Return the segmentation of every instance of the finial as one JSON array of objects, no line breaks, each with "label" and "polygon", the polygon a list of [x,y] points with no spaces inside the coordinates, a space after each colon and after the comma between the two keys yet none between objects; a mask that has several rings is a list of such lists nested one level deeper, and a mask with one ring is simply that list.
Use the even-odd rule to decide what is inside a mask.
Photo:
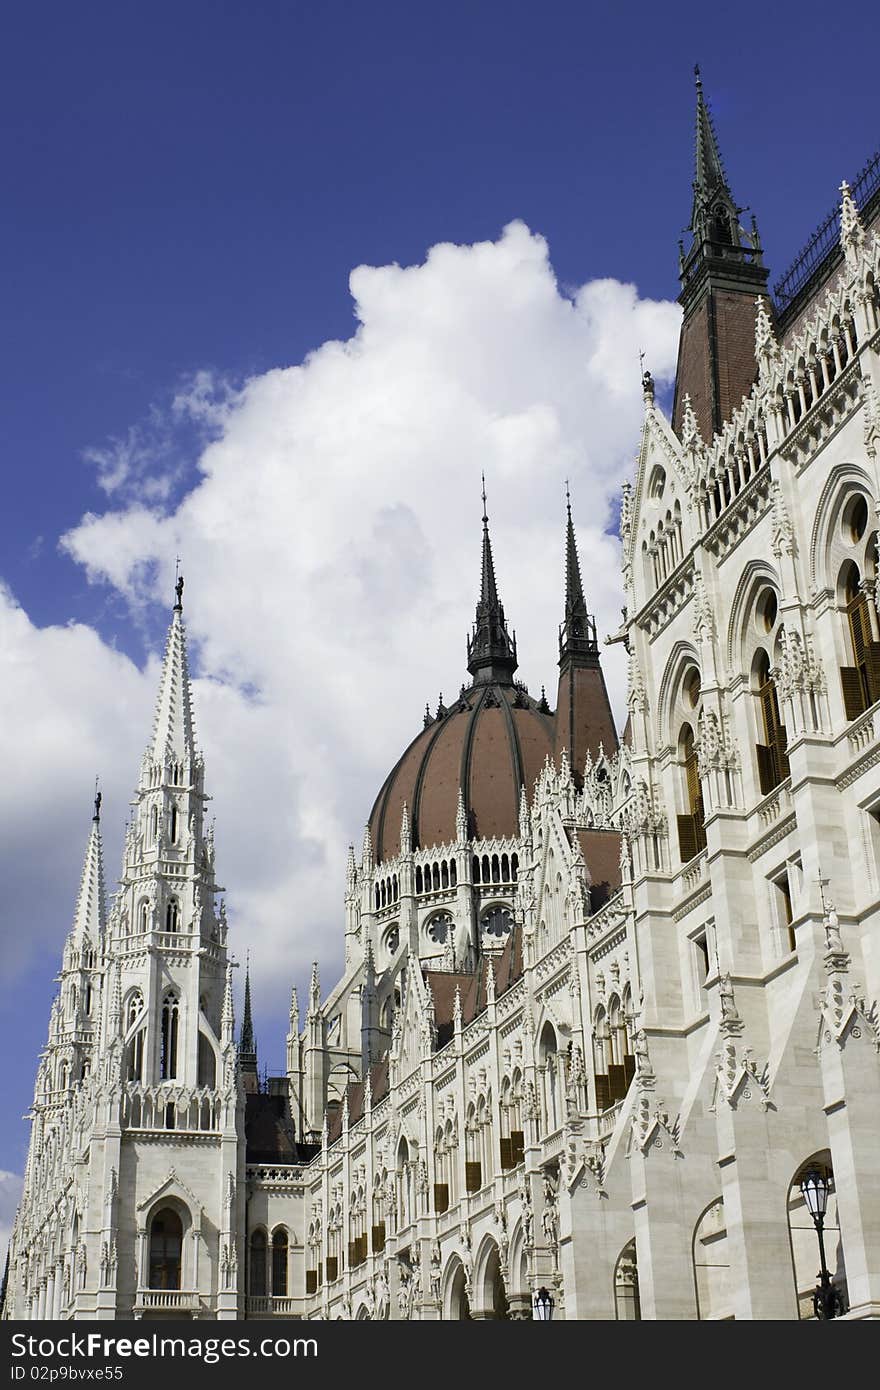
[{"label": "finial", "polygon": [[487,503],[487,499],[485,479],[485,473],[483,470],[481,474],[482,480],[482,491],[483,513],[482,520],[485,528],[488,524]]},{"label": "finial", "polygon": [[173,610],[177,612],[182,612],[183,606],[183,601],[184,579],[182,574],[178,574],[179,556],[176,563],[176,574],[175,591],[177,599]]},{"label": "finial", "polygon": [[694,67],[695,84],[698,90],[701,90],[702,86],[702,82],[699,64],[697,63]]},{"label": "finial", "polygon": [[96,775],[95,782],[94,813],[93,820],[97,824],[100,820],[100,811],[102,800],[102,794],[99,788],[99,781]]},{"label": "finial", "polygon": [[565,479],[565,490],[567,511],[569,519],[571,519],[571,500],[570,495],[569,480]]}]

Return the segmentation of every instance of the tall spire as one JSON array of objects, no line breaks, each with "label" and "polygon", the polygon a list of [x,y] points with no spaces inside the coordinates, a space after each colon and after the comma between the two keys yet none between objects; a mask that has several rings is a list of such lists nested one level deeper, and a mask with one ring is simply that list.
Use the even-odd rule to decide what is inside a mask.
[{"label": "tall spire", "polygon": [[489,531],[485,479],[483,474],[482,500],[483,504],[483,522],[480,599],[477,604],[473,634],[467,641],[468,670],[479,684],[497,680],[509,684],[518,664],[515,639],[508,631],[503,608],[498,596]]},{"label": "tall spire", "polygon": [[570,493],[566,481],[566,506],[567,514],[565,580],[565,616],[559,630],[560,665],[577,657],[598,660],[598,647],[596,635],[595,620],[588,612],[583,590],[575,533],[572,519]]},{"label": "tall spire", "polygon": [[183,616],[183,579],[180,575],[175,586],[176,599],[168,632],[156,708],[151,748],[152,761],[163,764],[168,756],[195,762],[196,753],[191,691]]},{"label": "tall spire", "polygon": [[243,1019],[239,1042],[239,1061],[242,1072],[256,1073],[257,1067],[257,1057],[252,1018],[249,967],[249,956],[246,962]]},{"label": "tall spire", "polygon": [[673,411],[673,428],[680,434],[686,393],[690,395],[700,434],[706,443],[718,432],[752,386],[756,373],[752,342],[755,296],[765,291],[768,274],[762,263],[762,251],[754,217],[748,232],[739,224],[743,210],[734,200],[721,157],[717,138],[698,66],[695,70],[696,90],[695,159],[689,247],[680,242],[680,303],[684,310]]},{"label": "tall spire", "polygon": [[78,949],[87,941],[96,949],[103,939],[106,923],[106,903],[102,845],[100,831],[100,817],[101,793],[96,789],[94,811],[87,843],[71,935],[71,939]]}]

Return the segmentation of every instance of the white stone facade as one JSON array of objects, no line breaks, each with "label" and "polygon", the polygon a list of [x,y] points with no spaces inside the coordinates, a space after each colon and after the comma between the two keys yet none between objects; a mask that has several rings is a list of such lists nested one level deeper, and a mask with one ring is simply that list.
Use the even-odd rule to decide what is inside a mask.
[{"label": "white stone facade", "polygon": [[[797,335],[778,344],[762,303],[756,307],[757,385],[708,447],[687,420],[679,440],[646,387],[645,422],[634,487],[625,487],[621,518],[629,673],[629,740],[578,771],[548,763],[521,809],[518,837],[492,843],[469,840],[460,814],[455,844],[412,850],[405,813],[398,858],[376,866],[369,836],[346,872],[344,976],[324,1002],[314,974],[303,1031],[293,1000],[286,1089],[298,1140],[319,1145],[273,1162],[246,1154],[244,1078],[234,1056],[225,920],[214,908],[213,848],[203,828],[203,768],[193,738],[181,613],[173,617],[153,742],[142,769],[119,897],[105,922],[98,825],[92,826],[81,894],[36,1088],[31,1153],[12,1249],[6,1317],[158,1316],[445,1319],[531,1316],[532,1294],[546,1287],[564,1319],[790,1319],[809,1315],[819,1255],[796,1180],[811,1162],[834,1174],[826,1231],[830,1269],[851,1318],[880,1316],[880,678],[876,540],[880,505],[880,236],[864,228],[844,188],[841,272],[798,318]],[[593,911],[591,854],[604,844],[621,869],[608,902]],[[167,1210],[179,1217],[163,1248],[151,1224]],[[176,1012],[176,1056],[169,1062],[169,1009]],[[493,907],[501,934],[480,931]]]}]

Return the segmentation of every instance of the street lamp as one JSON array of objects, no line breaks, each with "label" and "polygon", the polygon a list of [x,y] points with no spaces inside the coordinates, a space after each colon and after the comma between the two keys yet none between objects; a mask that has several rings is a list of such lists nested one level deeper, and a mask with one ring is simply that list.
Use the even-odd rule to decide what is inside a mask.
[{"label": "street lamp", "polygon": [[826,1264],[823,1230],[830,1187],[828,1175],[813,1167],[801,1179],[800,1186],[804,1200],[816,1228],[819,1245],[820,1259],[819,1283],[814,1291],[813,1306],[817,1319],[831,1319],[844,1313],[843,1300],[839,1290],[834,1286]]},{"label": "street lamp", "polygon": [[546,1287],[542,1286],[533,1296],[533,1320],[551,1320],[554,1303],[552,1296]]}]

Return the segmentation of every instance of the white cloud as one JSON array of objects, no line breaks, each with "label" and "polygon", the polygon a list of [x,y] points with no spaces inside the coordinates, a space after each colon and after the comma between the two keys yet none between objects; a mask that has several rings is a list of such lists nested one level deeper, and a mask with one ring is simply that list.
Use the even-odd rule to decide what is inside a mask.
[{"label": "white cloud", "polygon": [[0,1267],[4,1264],[9,1241],[20,1195],[23,1181],[20,1175],[0,1169]]},{"label": "white cloud", "polygon": [[[479,576],[480,472],[485,468],[497,575],[508,617],[517,630],[522,678],[554,695],[563,570],[564,479],[569,477],[588,598],[603,633],[618,626],[620,599],[618,542],[604,533],[620,482],[631,470],[640,424],[639,348],[661,383],[673,373],[679,309],[639,298],[635,287],[601,279],[565,295],[555,282],[544,240],[513,222],[494,244],[434,246],[422,266],[359,267],[350,278],[359,326],[348,342],[327,342],[298,366],[270,371],[233,392],[204,373],[181,390],[168,416],[197,421],[211,431],[195,483],[175,508],[158,502],[151,470],[129,469],[115,511],[85,517],[63,543],[94,581],[110,582],[134,604],[169,599],[176,553],[184,556],[187,624],[198,645],[197,718],[217,820],[218,869],[228,892],[233,937],[240,951],[250,943],[259,998],[274,1005],[315,954],[330,968],[340,961],[344,856],[349,839],[358,845],[374,796],[393,761],[420,728],[424,702],[455,695],[465,674],[465,634],[472,620]],[[28,838],[82,849],[81,787],[97,766],[113,783],[106,804],[125,805],[148,732],[155,668],[143,674],[86,628],[35,630],[7,598],[0,612],[19,683],[0,697],[12,714],[36,710],[27,756],[34,769],[14,851],[26,855]],[[603,660],[618,711],[623,675],[616,647]],[[14,797],[15,778],[5,778],[0,799]]]}]

